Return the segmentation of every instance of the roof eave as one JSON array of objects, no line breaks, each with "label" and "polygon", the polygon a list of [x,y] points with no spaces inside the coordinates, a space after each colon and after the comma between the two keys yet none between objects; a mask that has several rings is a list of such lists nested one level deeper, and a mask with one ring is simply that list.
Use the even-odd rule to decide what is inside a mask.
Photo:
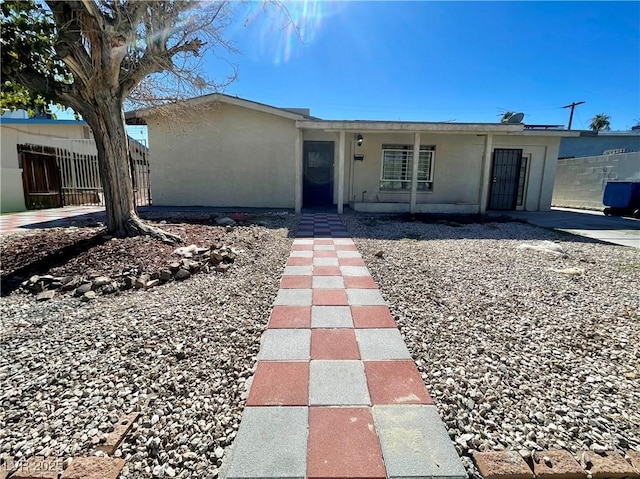
[{"label": "roof eave", "polygon": [[[305,118],[305,116],[291,111],[252,101],[219,93],[212,94],[188,99],[181,103],[187,104],[195,107],[208,104],[223,103],[246,108],[257,111],[282,117],[293,120],[300,120]],[[178,103],[164,105],[161,107],[154,107],[125,112],[125,118],[127,122],[150,117],[158,113],[158,108],[165,108],[169,109],[176,108]]]},{"label": "roof eave", "polygon": [[356,131],[361,133],[372,132],[430,132],[453,133],[521,133],[524,129],[524,125],[520,124],[485,123],[453,123],[431,122],[409,122],[387,121],[374,121],[352,120],[347,121],[325,120],[318,121],[310,120],[300,120],[296,122],[296,127],[300,129],[334,131]]}]

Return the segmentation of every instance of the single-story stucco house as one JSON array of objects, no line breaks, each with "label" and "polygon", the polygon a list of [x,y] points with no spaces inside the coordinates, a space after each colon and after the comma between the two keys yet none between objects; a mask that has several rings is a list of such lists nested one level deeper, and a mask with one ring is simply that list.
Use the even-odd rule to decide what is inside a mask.
[{"label": "single-story stucco house", "polygon": [[316,119],[305,109],[280,108],[218,93],[191,99],[181,106],[181,114],[172,115],[170,107],[134,111],[126,114],[128,123],[147,123],[151,155],[151,186],[154,205],[293,208],[297,211],[310,206],[334,206],[341,214],[345,205],[357,211],[370,212],[483,213],[487,210],[549,210],[551,202],[560,138],[578,134],[562,130],[532,129],[522,124],[333,120]]}]

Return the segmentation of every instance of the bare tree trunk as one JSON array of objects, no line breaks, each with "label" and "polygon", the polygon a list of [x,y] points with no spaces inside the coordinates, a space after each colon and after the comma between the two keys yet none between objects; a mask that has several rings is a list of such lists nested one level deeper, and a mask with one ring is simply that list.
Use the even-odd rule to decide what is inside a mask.
[{"label": "bare tree trunk", "polygon": [[181,238],[144,223],[137,215],[134,199],[133,187],[129,157],[129,148],[123,112],[119,107],[122,103],[109,98],[105,98],[101,96],[92,105],[92,111],[81,111],[84,118],[90,126],[96,143],[100,173],[105,199],[107,226],[108,231],[117,236],[129,236],[148,235],[170,244],[181,242]]}]

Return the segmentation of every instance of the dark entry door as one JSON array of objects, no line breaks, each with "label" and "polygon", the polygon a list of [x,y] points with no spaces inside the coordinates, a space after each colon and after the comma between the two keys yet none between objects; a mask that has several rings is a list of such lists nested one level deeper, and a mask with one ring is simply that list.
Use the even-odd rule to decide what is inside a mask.
[{"label": "dark entry door", "polygon": [[516,207],[518,188],[518,184],[522,158],[522,149],[495,149],[493,155],[493,163],[491,181],[491,188],[489,204],[489,209],[496,210],[514,210]]},{"label": "dark entry door", "polygon": [[303,203],[305,207],[312,206],[324,206],[333,204],[333,174],[334,152],[334,143],[327,141],[305,141],[303,146],[304,166],[303,199]]}]

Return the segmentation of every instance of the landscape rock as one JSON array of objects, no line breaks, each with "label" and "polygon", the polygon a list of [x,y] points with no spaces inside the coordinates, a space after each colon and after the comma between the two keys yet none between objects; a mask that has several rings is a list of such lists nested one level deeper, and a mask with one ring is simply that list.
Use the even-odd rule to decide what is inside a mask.
[{"label": "landscape rock", "polygon": [[86,282],[81,284],[76,288],[74,292],[74,296],[79,297],[92,290],[93,285],[92,282]]},{"label": "landscape rock", "polygon": [[135,277],[131,276],[125,276],[124,279],[123,284],[125,289],[130,289],[135,285],[136,279]]},{"label": "landscape rock", "polygon": [[137,289],[144,289],[150,279],[150,275],[148,274],[141,274],[136,280],[133,286]]},{"label": "landscape rock", "polygon": [[166,282],[170,280],[171,280],[172,276],[173,276],[171,270],[169,269],[162,269],[159,274],[159,278],[162,282]]},{"label": "landscape rock", "polygon": [[97,297],[97,295],[95,291],[87,291],[81,296],[81,300],[85,302],[87,302],[93,300]]},{"label": "landscape rock", "polygon": [[99,276],[93,280],[93,287],[96,289],[106,285],[110,284],[112,280],[109,277],[105,276]]},{"label": "landscape rock", "polygon": [[220,263],[215,267],[215,271],[224,273],[232,266],[228,263]]},{"label": "landscape rock", "polygon": [[47,290],[40,293],[36,296],[36,301],[45,301],[53,299],[57,293],[53,290]]},{"label": "landscape rock", "polygon": [[181,268],[176,272],[175,277],[178,280],[183,280],[188,278],[192,275],[191,274],[188,269]]}]

